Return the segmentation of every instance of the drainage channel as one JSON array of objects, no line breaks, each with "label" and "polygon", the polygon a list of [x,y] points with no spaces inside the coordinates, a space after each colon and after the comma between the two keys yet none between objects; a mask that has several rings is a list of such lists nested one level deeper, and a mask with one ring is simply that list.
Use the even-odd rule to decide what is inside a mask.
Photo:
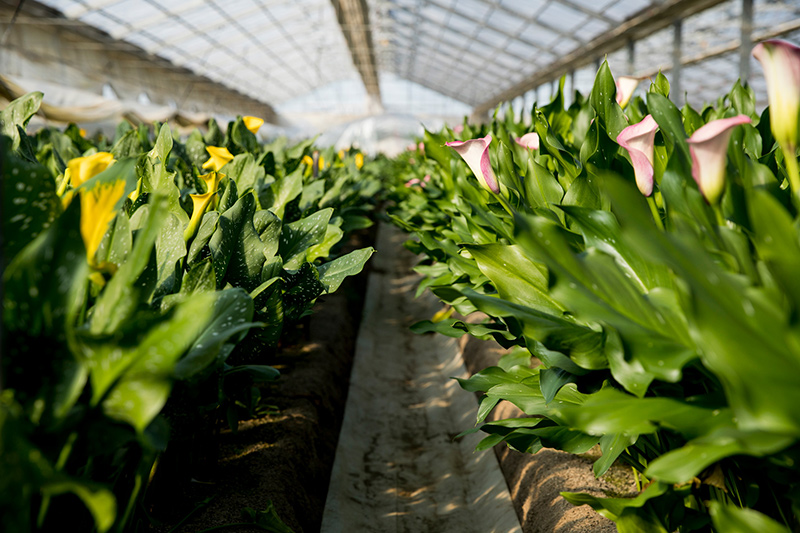
[{"label": "drainage channel", "polygon": [[475,397],[461,389],[452,377],[466,377],[458,341],[441,335],[416,335],[407,328],[415,322],[432,316],[441,306],[428,292],[416,300],[414,294],[419,278],[411,271],[415,258],[401,246],[406,236],[392,226],[384,225],[379,228],[375,263],[369,279],[362,325],[358,337],[350,387],[323,517],[323,533],[355,532],[366,533],[447,532],[516,533],[522,531],[494,453],[472,453],[481,436],[476,433],[454,441],[454,436],[474,424],[477,408]]}]

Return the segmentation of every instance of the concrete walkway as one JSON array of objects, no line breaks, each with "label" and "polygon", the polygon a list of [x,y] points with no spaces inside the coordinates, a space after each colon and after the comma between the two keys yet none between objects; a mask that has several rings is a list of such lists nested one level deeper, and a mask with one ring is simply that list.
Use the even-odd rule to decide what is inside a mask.
[{"label": "concrete walkway", "polygon": [[430,317],[442,307],[429,293],[415,300],[413,295],[420,278],[411,271],[416,258],[401,246],[406,237],[392,226],[382,225],[380,229],[357,346],[349,393],[322,523],[323,533],[518,533],[521,529],[494,453],[473,451],[482,434],[474,434],[454,443],[453,436],[474,425],[477,407],[475,396],[462,390],[451,376],[466,377],[457,341],[441,335],[415,335],[407,329],[414,322]]}]

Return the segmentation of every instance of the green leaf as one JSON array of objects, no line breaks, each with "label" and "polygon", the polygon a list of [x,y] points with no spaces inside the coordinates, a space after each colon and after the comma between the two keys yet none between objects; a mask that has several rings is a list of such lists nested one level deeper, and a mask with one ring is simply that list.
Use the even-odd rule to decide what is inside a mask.
[{"label": "green leaf", "polygon": [[578,407],[554,405],[553,410],[572,427],[593,435],[621,434],[632,435],[653,433],[662,427],[673,430],[690,439],[703,435],[716,428],[733,427],[733,416],[730,409],[714,409],[693,405],[689,402],[667,397],[654,398],[637,398],[614,389],[607,388],[589,395],[584,403]]},{"label": "green leaf", "polygon": [[576,376],[560,368],[542,368],[539,373],[540,377],[540,386],[542,394],[547,404],[551,403],[558,391],[566,384],[575,382]]},{"label": "green leaf", "polygon": [[153,195],[148,206],[137,211],[131,221],[141,220],[141,225],[128,259],[114,275],[97,300],[91,314],[90,329],[93,334],[111,334],[130,317],[149,295],[143,286],[135,282],[147,267],[152,249],[159,235],[167,214],[165,209],[166,199],[160,196]]},{"label": "green leaf", "polygon": [[688,146],[686,142],[686,135],[682,120],[682,116],[680,112],[674,104],[664,96],[655,92],[649,92],[647,96],[647,103],[648,109],[659,126],[660,130],[665,137],[670,140],[670,145],[675,147],[683,157],[686,162],[691,161]]},{"label": "green leaf", "polygon": [[529,307],[545,313],[560,314],[565,310],[562,306],[550,296],[548,287],[549,277],[546,266],[533,260],[517,245],[496,244],[466,245],[465,249],[469,251],[481,271],[493,284],[502,298],[508,301]]},{"label": "green leaf", "polygon": [[368,247],[352,251],[345,255],[318,267],[320,282],[325,286],[328,293],[333,293],[338,289],[345,277],[355,275],[361,272],[366,262],[375,252],[374,248]]},{"label": "green leaf", "polygon": [[25,129],[29,121],[38,111],[42,103],[43,93],[39,92],[30,92],[14,100],[4,109],[0,113],[0,134],[8,136],[11,140],[11,150],[17,150],[20,145],[20,135],[17,128],[18,126]]},{"label": "green leaf", "polygon": [[599,477],[606,473],[616,460],[629,446],[634,444],[638,438],[638,434],[628,435],[621,433],[603,435],[599,442],[602,455],[593,465],[593,471],[596,477]]},{"label": "green leaf", "polygon": [[263,181],[265,177],[265,173],[264,168],[256,164],[252,153],[243,153],[235,156],[233,160],[226,165],[225,169],[227,177],[235,181],[237,185],[237,190],[244,192],[250,189],[255,189],[257,185]]},{"label": "green leaf", "polygon": [[309,262],[313,262],[317,259],[324,259],[328,257],[332,248],[342,240],[344,233],[340,226],[342,219],[335,219],[338,220],[338,224],[330,223],[327,226],[325,235],[321,242],[310,247],[306,255],[306,260]]},{"label": "green leaf", "polygon": [[712,500],[709,503],[712,521],[716,530],[721,532],[752,533],[789,533],[790,529],[787,528],[763,514],[751,509],[743,509],[717,501]]},{"label": "green leaf", "polygon": [[192,296],[174,307],[168,318],[159,321],[143,333],[140,341],[131,347],[122,347],[109,341],[90,341],[85,345],[89,354],[90,377],[92,384],[92,403],[96,404],[102,400],[103,410],[110,417],[127,422],[141,433],[162,409],[171,391],[171,379],[176,362],[205,330],[212,316],[216,293],[202,293]]},{"label": "green leaf", "polygon": [[208,302],[212,308],[210,316],[201,334],[194,339],[186,355],[177,362],[174,369],[174,374],[177,379],[185,380],[208,374],[218,368],[230,352],[222,349],[225,344],[235,345],[251,328],[260,326],[260,323],[252,322],[253,312],[253,301],[247,293],[239,288],[235,288],[213,293],[213,298]]},{"label": "green leaf", "polygon": [[173,140],[171,131],[168,124],[163,124],[159,130],[155,144],[153,148],[149,153],[149,157],[153,159],[158,158],[165,166],[169,159],[169,155],[173,146]]},{"label": "green leaf", "polygon": [[243,287],[248,292],[260,284],[262,269],[266,259],[265,251],[266,247],[257,234],[253,221],[255,210],[255,198],[252,193],[244,193],[234,205],[220,216],[216,229],[209,242],[211,252],[217,277],[217,288],[223,287],[226,280],[235,286]]},{"label": "green leaf", "polygon": [[297,170],[283,177],[278,179],[270,186],[271,198],[262,197],[260,199],[262,207],[267,208],[275,214],[278,218],[283,219],[287,204],[301,194],[303,186],[302,177],[302,168],[298,168]]},{"label": "green leaf", "polygon": [[564,195],[564,191],[561,185],[552,173],[535,161],[531,153],[528,160],[527,174],[523,181],[523,189],[530,204],[535,207],[549,207],[551,205],[560,203]]},{"label": "green leaf", "polygon": [[333,208],[325,208],[297,221],[284,225],[282,230],[279,248],[279,253],[284,259],[284,269],[291,270],[300,268],[301,264],[306,261],[309,248],[319,243],[324,239],[329,221],[333,213]]},{"label": "green leaf", "polygon": [[465,332],[474,337],[484,340],[488,340],[499,337],[509,340],[517,338],[499,325],[495,325],[473,324],[461,321],[456,319],[449,318],[435,323],[427,320],[415,323],[410,327],[411,331],[418,334],[422,334],[430,332],[437,332],[455,338],[460,338]]},{"label": "green leaf", "polygon": [[616,85],[607,62],[605,60],[600,67],[596,75],[591,93],[589,97],[589,102],[605,125],[608,135],[612,139],[616,139],[619,134],[624,128],[629,125],[619,105],[616,101]]},{"label": "green leaf", "polygon": [[75,480],[53,480],[42,485],[41,490],[42,495],[52,496],[65,493],[71,493],[77,496],[85,505],[93,517],[95,526],[100,533],[108,531],[114,523],[117,511],[115,498],[111,491],[104,487],[94,486]]},{"label": "green leaf", "polygon": [[719,460],[734,455],[746,455],[760,457],[777,452],[791,445],[796,440],[791,436],[760,432],[752,432],[742,431],[731,428],[723,428],[692,440],[680,448],[674,449],[658,457],[650,463],[645,473],[650,478],[655,478],[668,483],[685,483]]},{"label": "green leaf", "polygon": [[61,211],[61,203],[56,193],[54,180],[43,166],[25,161],[7,151],[7,144],[3,139],[1,149],[3,153],[2,162],[2,217],[3,253],[7,260],[14,257],[23,247],[32,241],[55,220]]},{"label": "green leaf", "polygon": [[300,268],[294,272],[284,272],[283,278],[285,282],[285,288],[283,296],[283,311],[287,320],[296,320],[302,317],[309,309],[315,299],[325,291],[325,286],[319,281],[319,274],[316,267],[310,263],[304,262]]}]

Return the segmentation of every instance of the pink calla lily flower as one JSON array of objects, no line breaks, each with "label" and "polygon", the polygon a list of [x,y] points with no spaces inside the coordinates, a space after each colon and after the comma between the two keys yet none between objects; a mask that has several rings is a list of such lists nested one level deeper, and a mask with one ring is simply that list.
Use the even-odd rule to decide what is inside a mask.
[{"label": "pink calla lily flower", "polygon": [[489,133],[486,137],[464,141],[457,141],[447,142],[446,146],[453,148],[461,156],[484,187],[496,193],[500,193],[500,188],[495,174],[491,166],[488,149],[493,137]]},{"label": "pink calla lily flower", "polygon": [[539,138],[538,134],[534,132],[524,134],[522,137],[515,138],[515,141],[521,146],[528,149],[537,150],[539,149]]},{"label": "pink calla lily flower", "polygon": [[701,192],[710,204],[716,204],[723,192],[728,143],[734,126],[752,122],[747,115],[739,115],[734,117],[712,121],[696,130],[688,140],[692,159],[692,174]]},{"label": "pink calla lily flower", "polygon": [[622,76],[615,80],[616,90],[616,101],[618,105],[623,108],[626,106],[633,95],[640,81],[644,79],[640,77]]},{"label": "pink calla lily flower", "polygon": [[797,147],[798,117],[800,113],[800,48],[791,43],[780,40],[767,40],[756,45],[751,53],[762,64],[767,85],[771,128],[776,140],[784,150],[793,150]]},{"label": "pink calla lily flower", "polygon": [[643,195],[648,196],[652,195],[654,184],[654,169],[653,165],[654,151],[654,140],[658,125],[652,115],[647,115],[642,121],[627,127],[621,131],[616,140],[619,145],[628,151],[633,166],[637,186]]}]

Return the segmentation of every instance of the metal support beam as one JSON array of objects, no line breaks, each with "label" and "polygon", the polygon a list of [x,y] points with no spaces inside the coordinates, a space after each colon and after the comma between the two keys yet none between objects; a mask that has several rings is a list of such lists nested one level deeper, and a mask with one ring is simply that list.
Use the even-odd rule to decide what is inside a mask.
[{"label": "metal support beam", "polygon": [[632,39],[627,42],[627,60],[628,76],[635,76],[635,43]]},{"label": "metal support beam", "polygon": [[352,56],[353,62],[363,81],[368,97],[368,113],[378,113],[382,111],[381,96],[371,29],[369,21],[369,7],[366,0],[331,0],[336,12],[338,20]]},{"label": "metal support beam", "polygon": [[684,98],[682,90],[681,76],[682,72],[682,20],[680,19],[673,22],[673,36],[672,65],[670,86],[671,86],[670,94],[674,102],[680,106],[683,102]]},{"label": "metal support beam", "polygon": [[506,101],[536,86],[558,78],[565,72],[591,64],[605,55],[625,46],[628,41],[643,37],[668,26],[677,20],[705,10],[720,3],[725,0],[665,0],[639,12],[622,23],[599,36],[584,46],[579,47],[507,89],[478,105],[475,109],[475,114],[486,113],[499,103]]},{"label": "metal support beam", "polygon": [[753,12],[753,0],[742,0],[741,28],[740,39],[740,56],[739,73],[740,79],[743,84],[748,81],[750,73],[750,56],[752,48]]}]

